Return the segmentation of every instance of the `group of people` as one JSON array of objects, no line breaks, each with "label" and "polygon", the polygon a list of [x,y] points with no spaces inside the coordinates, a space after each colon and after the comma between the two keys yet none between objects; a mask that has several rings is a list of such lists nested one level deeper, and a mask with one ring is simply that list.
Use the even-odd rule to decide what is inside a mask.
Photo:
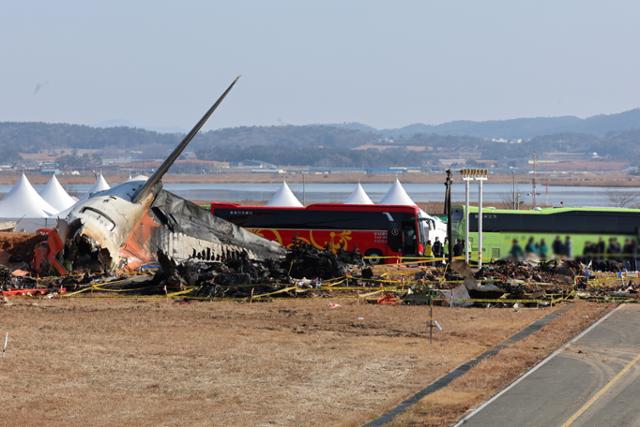
[{"label": "group of people", "polygon": [[513,239],[511,248],[509,254],[509,256],[515,259],[520,260],[536,255],[542,260],[546,260],[549,256],[549,252],[550,248],[555,257],[564,257],[571,258],[573,254],[573,244],[570,236],[566,236],[564,241],[557,235],[549,248],[547,244],[544,238],[543,238],[537,243],[533,237],[529,238],[524,248],[521,247],[517,239]]},{"label": "group of people", "polygon": [[434,242],[432,244],[431,240],[427,240],[424,249],[424,256],[429,257],[439,258],[443,258],[445,253],[445,245],[448,244],[448,240],[446,238],[444,243],[439,240],[439,237],[436,237]]},{"label": "group of people", "polygon": [[[448,252],[448,239],[445,238],[444,242],[440,242],[439,237],[435,237],[433,244],[431,240],[427,240],[424,249],[424,257],[432,257],[438,259],[443,259]],[[452,249],[454,258],[463,255],[464,249],[464,241],[460,239],[456,239],[456,241]]]},{"label": "group of people", "polygon": [[[607,244],[602,237],[596,242],[587,241],[584,246],[583,253],[581,257],[581,261],[586,262],[608,260],[619,262],[623,262],[630,267],[634,266],[638,248],[638,242],[634,239],[626,238],[622,246],[616,237],[610,237]],[[573,258],[573,243],[570,236],[566,236],[563,241],[560,236],[556,236],[549,249],[549,247],[543,238],[538,242],[531,236],[523,248],[517,239],[513,239],[509,255],[512,258],[520,260],[536,255],[542,260],[546,260],[550,254],[550,250],[554,257]]]},{"label": "group of people", "polygon": [[583,253],[583,257],[587,260],[601,260],[606,259],[614,261],[623,262],[630,265],[637,255],[638,247],[637,240],[628,238],[625,240],[622,246],[616,237],[610,237],[607,245],[601,237],[597,242],[586,242]]}]

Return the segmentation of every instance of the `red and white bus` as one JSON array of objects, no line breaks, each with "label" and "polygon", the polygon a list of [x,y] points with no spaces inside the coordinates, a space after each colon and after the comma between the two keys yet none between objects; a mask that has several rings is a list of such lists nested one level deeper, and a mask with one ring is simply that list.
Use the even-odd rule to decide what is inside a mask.
[{"label": "red and white bus", "polygon": [[396,262],[398,256],[419,256],[423,254],[425,244],[429,238],[429,230],[435,230],[434,219],[421,217],[419,208],[413,206],[379,205],[315,204],[304,207],[243,206],[236,204],[213,202],[211,206],[211,214],[248,229],[258,235],[277,242],[284,246],[289,246],[297,240],[301,240],[320,249],[329,248],[334,251],[340,249],[351,252],[358,252],[367,257],[370,264],[386,263]]}]

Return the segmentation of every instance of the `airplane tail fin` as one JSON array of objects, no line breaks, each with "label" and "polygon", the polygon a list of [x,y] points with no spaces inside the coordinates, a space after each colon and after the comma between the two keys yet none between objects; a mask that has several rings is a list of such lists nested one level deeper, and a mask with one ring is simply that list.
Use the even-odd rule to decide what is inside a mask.
[{"label": "airplane tail fin", "polygon": [[146,182],[144,186],[140,188],[134,196],[132,201],[135,203],[143,199],[162,178],[171,166],[181,154],[186,147],[199,131],[231,90],[238,80],[240,76],[237,76],[233,81],[217,100],[196,124],[155,172]]}]

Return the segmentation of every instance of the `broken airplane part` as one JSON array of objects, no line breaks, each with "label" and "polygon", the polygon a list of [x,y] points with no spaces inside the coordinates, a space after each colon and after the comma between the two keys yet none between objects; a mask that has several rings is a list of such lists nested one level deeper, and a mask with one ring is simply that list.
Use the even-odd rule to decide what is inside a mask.
[{"label": "broken airplane part", "polygon": [[207,260],[224,260],[247,256],[251,259],[274,259],[284,256],[285,250],[280,245],[257,236],[228,222],[212,216],[207,210],[162,189],[162,178],[231,90],[239,77],[234,80],[149,179],[128,181],[107,190],[101,191],[76,204],[63,219],[59,219],[55,229],[44,229],[40,231],[49,235],[46,243],[36,249],[34,261],[36,271],[43,272],[48,265],[62,275],[75,270],[88,270],[110,272],[115,270],[134,269],[157,261],[157,255],[160,251],[179,261],[191,257]]}]

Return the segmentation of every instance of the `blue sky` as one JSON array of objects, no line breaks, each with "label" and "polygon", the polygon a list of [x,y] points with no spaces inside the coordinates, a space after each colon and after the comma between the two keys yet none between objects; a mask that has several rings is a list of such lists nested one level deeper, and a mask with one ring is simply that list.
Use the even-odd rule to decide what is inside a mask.
[{"label": "blue sky", "polygon": [[484,120],[526,116],[587,115],[616,112],[640,106],[640,56],[637,49],[640,38],[640,1],[540,0],[341,1],[118,1],[1,1],[0,20],[0,121],[46,121],[90,124],[123,119],[140,126],[162,128],[189,128],[236,74],[243,77],[207,127],[211,128],[244,125],[299,124],[358,121],[378,127],[396,127],[416,122],[435,123],[460,119]]}]

